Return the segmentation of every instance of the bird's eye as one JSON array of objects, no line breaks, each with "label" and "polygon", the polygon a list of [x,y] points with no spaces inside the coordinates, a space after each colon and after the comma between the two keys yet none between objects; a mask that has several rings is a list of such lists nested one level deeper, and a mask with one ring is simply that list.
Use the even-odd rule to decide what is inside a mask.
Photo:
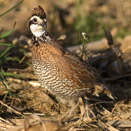
[{"label": "bird's eye", "polygon": [[36,23],[37,21],[36,17],[35,19],[34,17],[33,22]]}]

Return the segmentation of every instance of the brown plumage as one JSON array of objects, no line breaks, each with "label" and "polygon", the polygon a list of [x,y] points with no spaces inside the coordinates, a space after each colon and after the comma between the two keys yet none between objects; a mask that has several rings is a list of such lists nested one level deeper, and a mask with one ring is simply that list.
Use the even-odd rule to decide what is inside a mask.
[{"label": "brown plumage", "polygon": [[111,98],[113,98],[110,91],[108,90],[103,82],[100,82],[100,78],[94,69],[88,65],[85,61],[75,54],[64,48],[56,41],[52,38],[50,36],[46,28],[47,24],[43,22],[46,21],[46,16],[44,11],[42,7],[40,6],[37,8],[35,8],[29,22],[30,29],[33,35],[32,59],[33,69],[41,84],[43,86],[48,90],[55,94],[58,97],[65,100],[70,101],[74,101],[83,96],[86,95],[87,97],[93,95],[99,95],[99,93],[104,93]]},{"label": "brown plumage", "polygon": [[39,8],[34,8],[33,13],[32,11],[32,16],[36,16],[34,15],[38,16],[43,19],[46,19],[46,15],[45,12],[41,6],[37,7]]}]

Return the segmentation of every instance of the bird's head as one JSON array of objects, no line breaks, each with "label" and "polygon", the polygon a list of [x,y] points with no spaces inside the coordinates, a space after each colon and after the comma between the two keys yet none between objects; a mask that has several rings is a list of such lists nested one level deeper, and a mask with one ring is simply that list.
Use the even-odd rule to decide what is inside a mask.
[{"label": "bird's head", "polygon": [[34,36],[39,37],[46,31],[47,26],[46,15],[44,9],[40,6],[37,7],[39,8],[34,8],[32,15],[29,21],[29,26],[30,30]]}]

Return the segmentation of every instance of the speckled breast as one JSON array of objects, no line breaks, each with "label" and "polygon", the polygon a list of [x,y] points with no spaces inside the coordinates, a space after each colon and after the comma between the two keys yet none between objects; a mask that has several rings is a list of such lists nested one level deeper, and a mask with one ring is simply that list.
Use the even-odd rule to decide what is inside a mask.
[{"label": "speckled breast", "polygon": [[[39,81],[43,87],[50,91],[57,96],[63,99],[76,99],[80,96],[83,95],[84,92],[79,92],[81,91],[77,90],[76,91],[77,87],[74,91],[74,88],[70,88],[74,86],[72,81],[66,78],[62,77],[62,73],[60,73],[59,68],[53,59],[53,57],[46,48],[46,50],[40,50],[35,48],[32,52],[32,59],[33,69],[35,73],[38,78]],[[69,87],[67,86],[68,84],[69,86]],[[37,54],[36,52],[37,50]]]}]

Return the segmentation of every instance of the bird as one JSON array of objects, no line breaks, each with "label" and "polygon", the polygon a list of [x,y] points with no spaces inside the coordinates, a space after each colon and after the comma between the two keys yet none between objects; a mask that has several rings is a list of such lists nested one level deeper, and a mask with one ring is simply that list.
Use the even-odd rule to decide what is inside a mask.
[{"label": "bird", "polygon": [[86,97],[95,96],[99,96],[99,94],[105,94],[112,99],[114,99],[114,98],[111,92],[104,82],[102,80],[95,69],[90,66],[88,62],[84,60],[76,54],[63,47],[60,43],[51,36],[47,30],[47,23],[46,14],[42,6],[39,5],[38,7],[34,8],[31,16],[29,20],[29,28],[31,32],[32,36],[32,63],[34,72],[42,86],[52,93],[57,97],[64,101],[69,102],[72,106],[69,115],[73,112],[75,106],[78,101],[79,97],[80,98],[84,99],[85,95]]}]

